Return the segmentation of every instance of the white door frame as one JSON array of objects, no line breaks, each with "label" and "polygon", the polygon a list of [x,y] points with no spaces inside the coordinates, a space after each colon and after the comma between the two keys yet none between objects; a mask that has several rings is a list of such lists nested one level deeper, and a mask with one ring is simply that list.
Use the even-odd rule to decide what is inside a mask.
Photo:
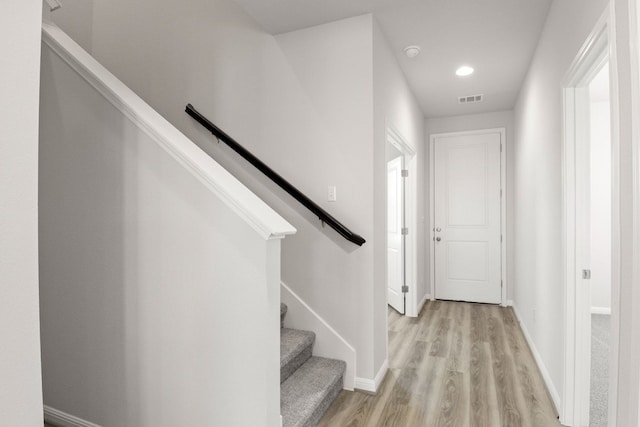
[{"label": "white door frame", "polygon": [[[405,184],[402,175],[405,163],[404,154],[400,152],[396,149],[399,155],[391,160],[387,160],[387,252],[387,304],[397,311],[402,314],[406,314],[406,293],[402,289],[406,284],[406,261],[405,256],[406,236],[402,234],[402,230],[405,226]],[[395,217],[395,226],[392,234],[389,226],[390,216]],[[398,250],[400,257],[399,262],[391,262],[392,258],[397,260],[397,255],[392,255],[393,249]],[[388,196],[393,192],[395,196],[393,199]],[[392,173],[394,178],[392,183],[390,179]]]},{"label": "white door frame", "polygon": [[501,233],[502,237],[501,246],[501,278],[502,282],[501,297],[501,305],[506,307],[507,301],[507,297],[506,293],[507,285],[507,279],[506,250],[508,237],[506,231],[506,209],[507,203],[506,199],[507,195],[506,186],[506,132],[505,128],[493,128],[468,131],[431,134],[429,148],[430,184],[429,240],[430,290],[431,300],[435,300],[435,233],[434,229],[435,225],[435,140],[439,137],[447,137],[471,135],[481,135],[491,133],[499,133],[501,140],[501,166],[500,179],[502,195],[501,200]]},{"label": "white door frame", "polygon": [[619,327],[618,323],[619,309],[616,302],[619,297],[619,235],[620,231],[619,208],[619,182],[616,171],[619,160],[617,75],[611,28],[610,11],[608,7],[579,52],[566,75],[563,84],[563,173],[563,223],[562,242],[563,252],[565,315],[564,350],[563,406],[560,410],[560,421],[567,426],[588,426],[590,395],[590,327],[590,288],[580,275],[580,271],[589,265],[577,265],[590,247],[590,243],[580,231],[586,227],[586,220],[576,214],[584,208],[588,168],[586,150],[580,144],[585,133],[589,134],[588,99],[588,84],[608,59],[610,68],[612,172],[612,271],[611,292],[612,296],[610,365],[609,370],[609,425],[615,426],[615,407],[618,376],[617,364]]},{"label": "white door frame", "polygon": [[405,315],[409,317],[418,317],[417,284],[417,196],[417,158],[415,150],[395,127],[388,123],[386,125],[386,143],[389,143],[399,150],[404,156],[404,169],[408,171],[408,177],[404,179],[405,193],[404,204],[405,226],[410,231],[405,237],[405,249],[404,253],[405,265],[405,282],[408,287],[408,291],[405,296]]}]

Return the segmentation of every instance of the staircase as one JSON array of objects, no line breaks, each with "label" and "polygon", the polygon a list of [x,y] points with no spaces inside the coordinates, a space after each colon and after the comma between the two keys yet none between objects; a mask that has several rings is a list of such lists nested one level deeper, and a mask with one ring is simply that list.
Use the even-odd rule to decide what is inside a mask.
[{"label": "staircase", "polygon": [[324,414],[343,388],[343,380],[346,364],[342,361],[312,356],[312,349],[315,339],[314,332],[284,328],[284,320],[288,307],[281,303],[281,414],[283,418],[283,427],[315,427]]}]

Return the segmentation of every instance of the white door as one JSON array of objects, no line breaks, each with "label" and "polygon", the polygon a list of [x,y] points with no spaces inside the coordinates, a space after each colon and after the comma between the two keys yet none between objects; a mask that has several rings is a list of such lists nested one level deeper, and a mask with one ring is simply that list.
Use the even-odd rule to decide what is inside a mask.
[{"label": "white door", "polygon": [[434,146],[435,174],[434,214],[435,298],[439,299],[501,304],[501,132],[454,135],[440,135],[435,138]]},{"label": "white door", "polygon": [[402,231],[404,224],[404,194],[402,172],[402,156],[392,160],[387,163],[387,230],[388,235],[387,252],[388,274],[387,282],[388,284],[388,304],[400,313],[405,314],[405,299],[402,290],[404,283],[404,245]]}]

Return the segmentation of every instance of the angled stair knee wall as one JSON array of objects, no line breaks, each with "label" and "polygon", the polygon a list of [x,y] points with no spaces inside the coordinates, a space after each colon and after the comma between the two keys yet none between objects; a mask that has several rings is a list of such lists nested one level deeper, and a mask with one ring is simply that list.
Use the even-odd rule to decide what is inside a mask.
[{"label": "angled stair knee wall", "polygon": [[354,348],[317,313],[294,292],[285,284],[281,282],[281,301],[287,305],[288,311],[284,321],[285,327],[313,331],[315,332],[316,338],[313,350],[314,355],[328,358],[341,360],[346,362],[346,371],[344,377],[344,388],[348,390],[354,390],[355,386],[356,360],[356,353]]}]

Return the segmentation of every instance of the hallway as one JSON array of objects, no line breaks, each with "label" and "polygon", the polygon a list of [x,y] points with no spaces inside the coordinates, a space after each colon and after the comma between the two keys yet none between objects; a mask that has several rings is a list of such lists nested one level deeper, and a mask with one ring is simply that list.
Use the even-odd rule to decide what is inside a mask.
[{"label": "hallway", "polygon": [[489,305],[439,301],[428,301],[417,318],[402,317],[393,310],[389,310],[389,370],[377,395],[343,391],[321,421],[319,426],[405,426],[462,426],[512,427],[519,426],[559,426],[554,408],[512,309]]}]

